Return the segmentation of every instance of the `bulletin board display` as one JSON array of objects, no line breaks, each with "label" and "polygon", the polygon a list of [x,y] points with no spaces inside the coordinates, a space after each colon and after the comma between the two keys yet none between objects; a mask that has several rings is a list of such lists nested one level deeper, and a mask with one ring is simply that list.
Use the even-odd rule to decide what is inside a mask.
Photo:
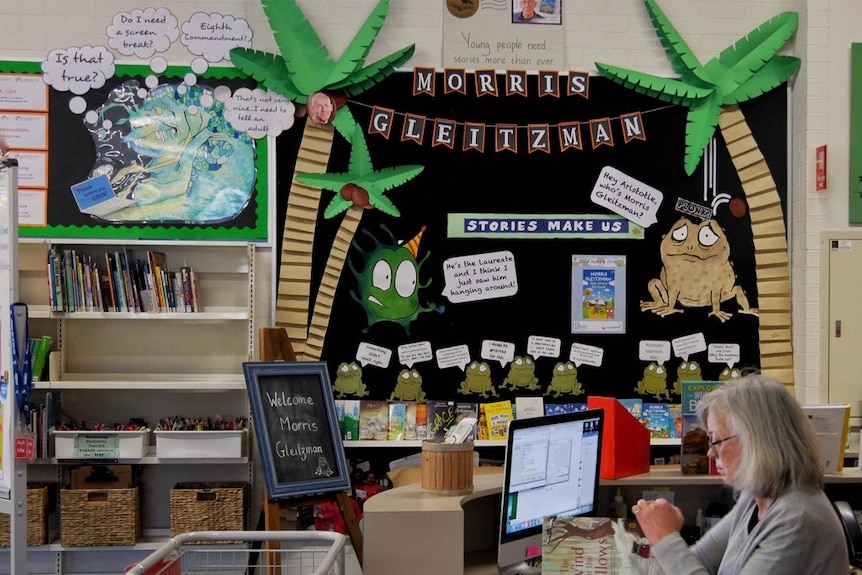
[{"label": "bulletin board display", "polygon": [[[19,196],[20,237],[76,238],[265,240],[267,236],[268,207],[266,138],[256,140],[232,127],[226,116],[224,92],[255,87],[255,83],[241,78],[234,68],[210,67],[202,74],[193,74],[189,67],[170,66],[157,75],[148,66],[116,65],[116,73],[101,86],[79,95],[44,84],[45,104],[39,109],[0,109],[4,135],[26,174]],[[40,85],[42,73],[39,63],[3,61],[0,68],[4,83],[27,80]]]},{"label": "bulletin board display", "polygon": [[[329,317],[322,359],[328,363],[337,397],[391,399],[442,398],[478,401],[522,395],[545,395],[545,402],[578,402],[590,395],[641,397],[646,401],[678,402],[681,379],[718,379],[726,370],[760,366],[754,245],[749,206],[719,130],[696,172],[687,177],[683,165],[686,110],[637,93],[601,77],[589,77],[588,94],[540,96],[536,76],[528,76],[527,94],[477,96],[470,73],[463,93],[446,91],[442,74],[435,74],[435,94],[415,93],[414,75],[403,71],[347,102],[362,131],[375,170],[412,164],[425,167],[418,176],[386,193],[399,212],[397,216],[367,208],[351,240]],[[786,215],[788,110],[786,89],[776,89],[740,107],[776,182]],[[310,310],[342,218],[322,214],[334,194],[323,190],[316,229]],[[399,315],[386,315],[368,297],[374,294],[375,269],[395,270],[404,259],[415,263],[416,279],[401,296],[394,270],[384,305],[405,304]],[[675,249],[697,249],[700,263],[681,277],[666,268]],[[296,148],[279,145],[279,213],[282,218],[290,181],[282,169],[295,158]],[[336,136],[328,172],[348,172],[351,147]],[[674,309],[663,310],[658,302],[674,293]],[[482,148],[468,134],[485,134]],[[578,125],[577,145],[566,131]],[[436,137],[450,128],[454,136],[448,141]],[[711,301],[717,296],[723,313],[716,314]]]}]

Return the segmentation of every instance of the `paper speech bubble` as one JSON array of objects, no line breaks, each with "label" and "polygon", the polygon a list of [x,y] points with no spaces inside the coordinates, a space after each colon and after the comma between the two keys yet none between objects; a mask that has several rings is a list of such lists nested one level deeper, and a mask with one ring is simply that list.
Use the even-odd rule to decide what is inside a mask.
[{"label": "paper speech bubble", "polygon": [[416,363],[432,360],[433,354],[430,342],[426,341],[422,341],[398,346],[398,354],[400,363],[410,368]]},{"label": "paper speech bubble", "polygon": [[466,365],[471,362],[468,345],[460,345],[451,347],[438,349],[435,354],[437,360],[438,368],[442,369],[450,367],[458,367],[463,371]]},{"label": "paper speech bubble", "polygon": [[454,303],[458,303],[513,296],[518,292],[518,284],[514,256],[509,250],[489,253],[449,258],[443,264],[445,285],[442,295]]},{"label": "paper speech bubble", "polygon": [[602,363],[604,350],[599,347],[576,343],[573,343],[570,349],[569,360],[575,363],[576,367],[579,367],[583,364],[600,367]]},{"label": "paper speech bubble", "polygon": [[605,207],[613,212],[634,222],[645,228],[657,222],[657,213],[663,199],[663,193],[610,166],[605,166],[597,179],[591,194],[591,198],[594,203]]},{"label": "paper speech bubble", "polygon": [[253,35],[248,23],[245,19],[217,13],[210,13],[196,12],[182,26],[182,35],[179,40],[192,54],[203,57],[209,62],[214,63],[229,59],[229,53],[232,48],[237,47],[251,48]]},{"label": "paper speech bubble", "polygon": [[277,136],[283,131],[292,127],[294,123],[295,107],[293,102],[274,92],[258,89],[239,88],[225,103],[225,117],[235,129],[246,132],[251,138],[258,139],[267,136]]},{"label": "paper speech bubble", "polygon": [[713,343],[708,345],[708,361],[712,363],[719,363],[726,364],[729,368],[740,361],[740,348],[739,344],[733,343]]},{"label": "paper speech bubble", "polygon": [[561,346],[561,339],[542,336],[529,336],[528,341],[528,353],[535,359],[544,356],[554,358],[559,357]]},{"label": "paper speech bubble", "polygon": [[156,53],[166,52],[174,41],[179,38],[178,19],[167,8],[146,8],[117,13],[106,30],[109,41],[109,46],[125,56],[136,56],[143,59],[148,59]]},{"label": "paper speech bubble", "polygon": [[58,91],[64,92],[68,91],[79,96],[85,94],[91,89],[97,89],[103,87],[107,79],[115,75],[114,55],[104,46],[82,46],[51,50],[41,65],[43,81]]},{"label": "paper speech bubble", "polygon": [[671,345],[669,341],[655,340],[643,340],[639,342],[639,359],[643,361],[652,361],[661,364],[667,363],[671,356]]},{"label": "paper speech bubble", "polygon": [[389,349],[365,342],[361,342],[358,347],[356,356],[356,360],[364,367],[370,364],[378,367],[385,368],[389,365],[392,353]]},{"label": "paper speech bubble", "polygon": [[513,343],[493,340],[483,340],[481,351],[481,358],[490,361],[498,361],[503,366],[512,361],[514,357],[515,346]]},{"label": "paper speech bubble", "polygon": [[682,358],[687,362],[691,354],[697,353],[706,350],[706,346],[705,339],[702,333],[698,333],[676,338],[672,340],[673,348],[675,355]]}]

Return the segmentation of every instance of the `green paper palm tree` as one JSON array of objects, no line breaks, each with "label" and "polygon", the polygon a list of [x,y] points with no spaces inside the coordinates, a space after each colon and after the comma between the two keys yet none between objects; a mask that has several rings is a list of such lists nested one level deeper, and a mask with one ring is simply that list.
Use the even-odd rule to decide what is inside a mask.
[{"label": "green paper palm tree", "polygon": [[719,127],[740,180],[749,207],[755,250],[759,310],[761,367],[789,385],[793,386],[793,362],[790,326],[790,288],[786,231],[781,202],[774,179],[739,105],[779,86],[791,78],[800,67],[800,59],[777,54],[794,34],[798,24],[798,14],[785,12],[765,22],[702,66],[654,0],[644,0],[647,11],[678,79],[664,78],[596,62],[598,70],[613,81],[647,95],[688,108],[685,136],[684,170],[690,176],[701,161],[705,149]]},{"label": "green paper palm tree", "polygon": [[[334,97],[333,102],[341,103],[331,120],[331,125],[307,121],[298,152],[295,173],[288,195],[285,224],[282,234],[281,264],[279,272],[276,306],[276,325],[285,328],[299,360],[318,360],[322,349],[306,350],[310,322],[328,324],[329,310],[321,302],[333,295],[345,261],[347,249],[358,226],[364,208],[353,206],[347,208],[326,266],[321,286],[317,293],[313,317],[309,319],[313,247],[321,190],[298,181],[299,172],[325,172],[329,161],[335,129],[346,139],[355,143],[354,131],[356,123],[349,109],[343,104],[346,97],[360,94],[392,74],[413,55],[415,45],[410,45],[366,66],[365,61],[388,12],[390,0],[380,0],[339,59],[335,61],[294,0],[261,0],[280,53],[276,54],[235,47],[230,54],[232,63],[262,86],[294,101],[304,108],[313,94],[321,92]],[[358,138],[364,140],[360,131]]]},{"label": "green paper palm tree", "polygon": [[[350,141],[351,147],[348,172],[308,173],[296,174],[296,181],[302,184],[336,192],[324,212],[324,218],[331,218],[345,211],[352,215],[351,221],[355,220],[357,225],[365,209],[376,208],[393,217],[400,217],[400,212],[385,194],[391,189],[401,185],[418,175],[425,167],[420,165],[407,165],[387,168],[377,171],[373,169],[367,145],[360,126],[356,125]],[[329,256],[321,288],[316,297],[304,351],[306,358],[320,358],[327,331],[337,283],[346,262],[347,248],[352,242],[356,228],[342,225],[338,231]]]}]

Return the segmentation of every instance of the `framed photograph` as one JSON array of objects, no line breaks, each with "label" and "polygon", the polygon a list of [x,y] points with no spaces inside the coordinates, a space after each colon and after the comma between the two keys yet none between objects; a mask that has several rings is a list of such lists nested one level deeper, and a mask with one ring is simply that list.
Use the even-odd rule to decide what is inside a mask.
[{"label": "framed photograph", "polygon": [[251,409],[253,429],[256,437],[269,500],[337,492],[350,488],[349,477],[326,362],[243,362],[243,368]]}]

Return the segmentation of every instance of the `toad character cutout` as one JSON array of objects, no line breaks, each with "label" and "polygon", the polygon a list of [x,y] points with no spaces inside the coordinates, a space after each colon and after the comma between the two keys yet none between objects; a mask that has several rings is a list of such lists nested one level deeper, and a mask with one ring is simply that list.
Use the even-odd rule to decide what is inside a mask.
[{"label": "toad character cutout", "polygon": [[724,231],[714,220],[706,220],[698,225],[683,217],[674,224],[670,232],[662,236],[661,249],[662,268],[659,277],[648,281],[648,290],[652,296],[652,301],[641,301],[640,309],[651,311],[662,317],[684,311],[676,307],[677,303],[684,307],[710,307],[709,316],[715,316],[722,322],[727,321],[733,314],[720,309],[721,302],[734,298],[740,307],[740,313],[758,315],[757,309],[751,308],[743,289],[736,282],[736,276],[729,258],[730,246]]}]

